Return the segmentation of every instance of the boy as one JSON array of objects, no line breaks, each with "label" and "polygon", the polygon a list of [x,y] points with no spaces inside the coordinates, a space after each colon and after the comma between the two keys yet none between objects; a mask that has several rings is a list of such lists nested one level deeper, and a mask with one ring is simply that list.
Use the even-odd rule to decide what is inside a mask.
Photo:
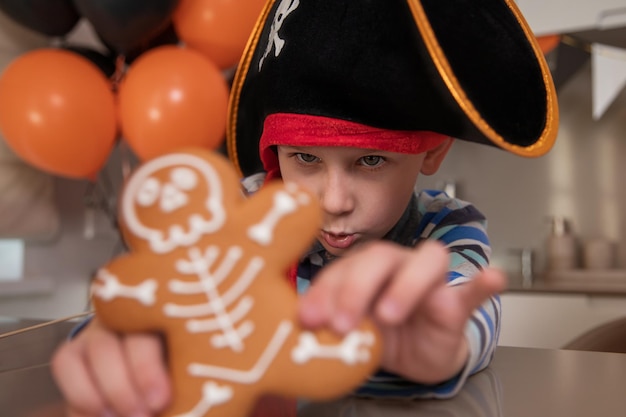
[{"label": "boy", "polygon": [[503,288],[504,277],[497,271],[487,268],[490,249],[484,229],[486,220],[473,206],[433,191],[412,194],[418,174],[434,175],[452,144],[452,137],[497,146],[522,156],[538,156],[548,151],[555,140],[558,120],[556,97],[548,68],[521,14],[509,0],[331,1],[277,0],[269,3],[242,59],[233,84],[228,136],[228,152],[244,178],[265,172],[265,180],[279,178],[308,187],[318,195],[325,215],[318,242],[302,259],[292,278],[302,293],[315,281],[301,300],[300,319],[308,326],[329,326],[339,332],[348,332],[365,314],[374,317],[384,334],[383,370],[359,391],[371,395],[446,397],[455,394],[469,375],[489,365],[499,334],[500,306],[496,293]]},{"label": "boy", "polygon": [[[505,287],[502,272],[487,268],[489,252],[483,217],[473,206],[436,192],[413,193],[417,175],[435,173],[455,138],[496,145],[523,156],[538,156],[548,151],[556,135],[556,99],[548,68],[516,6],[506,0],[324,0],[279,0],[268,2],[240,64],[232,91],[228,138],[229,155],[244,177],[265,171],[264,180],[282,178],[309,188],[320,197],[324,219],[318,241],[289,276],[302,292],[316,278],[301,299],[300,320],[309,327],[329,326],[339,333],[348,332],[363,316],[370,316],[379,324],[385,349],[381,371],[359,390],[362,395],[422,396],[448,397],[456,393],[469,375],[486,367],[494,354],[499,328],[500,307],[497,293]],[[161,344],[153,335],[114,335],[93,320],[79,335],[59,349],[53,361],[53,372],[74,416],[148,416],[164,407],[170,394]]]}]

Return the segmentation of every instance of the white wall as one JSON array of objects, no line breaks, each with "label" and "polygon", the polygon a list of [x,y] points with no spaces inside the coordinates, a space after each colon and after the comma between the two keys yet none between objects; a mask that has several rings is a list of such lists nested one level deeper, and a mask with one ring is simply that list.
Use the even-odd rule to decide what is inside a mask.
[{"label": "white wall", "polygon": [[526,18],[530,26],[537,35],[572,32],[593,29],[607,29],[626,25],[626,8],[623,0],[596,0],[592,1],[582,0],[577,1],[569,0],[516,0],[516,3]]}]

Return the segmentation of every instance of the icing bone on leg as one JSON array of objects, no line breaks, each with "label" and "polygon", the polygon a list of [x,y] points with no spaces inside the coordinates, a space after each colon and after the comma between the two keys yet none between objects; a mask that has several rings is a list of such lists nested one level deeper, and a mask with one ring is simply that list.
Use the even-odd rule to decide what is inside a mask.
[{"label": "icing bone on leg", "polygon": [[223,404],[231,400],[233,396],[233,391],[231,387],[226,385],[219,386],[218,384],[212,381],[204,383],[202,390],[202,396],[200,400],[193,409],[183,414],[179,414],[173,417],[203,417],[213,407],[217,405]]},{"label": "icing bone on leg", "polygon": [[147,306],[154,304],[156,298],[155,294],[158,285],[155,279],[148,279],[135,286],[127,286],[122,284],[116,276],[105,270],[99,270],[97,277],[103,285],[95,285],[93,289],[94,295],[99,297],[105,301],[109,301],[115,298],[122,297],[134,299]]},{"label": "icing bone on leg", "polygon": [[304,332],[300,334],[298,344],[292,351],[292,360],[297,363],[305,363],[314,358],[338,359],[349,365],[353,365],[360,362],[367,362],[370,358],[369,346],[373,345],[374,341],[374,336],[370,331],[354,331],[349,333],[339,344],[333,345],[320,345],[315,335],[311,332]]}]

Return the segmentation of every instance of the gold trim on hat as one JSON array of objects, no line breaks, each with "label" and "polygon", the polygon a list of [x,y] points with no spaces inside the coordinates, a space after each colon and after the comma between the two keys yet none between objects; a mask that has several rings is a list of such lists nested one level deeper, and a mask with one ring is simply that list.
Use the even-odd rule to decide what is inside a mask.
[{"label": "gold trim on hat", "polygon": [[239,162],[238,152],[236,144],[236,129],[241,90],[249,70],[250,65],[266,20],[276,0],[269,0],[266,3],[252,31],[245,48],[239,64],[232,84],[228,107],[229,111],[226,133],[226,142],[228,155],[240,177],[244,175]]},{"label": "gold trim on hat", "polygon": [[[557,136],[559,118],[557,97],[551,74],[542,52],[528,24],[513,0],[504,0],[520,26],[533,50],[542,73],[546,94],[546,117],[544,129],[535,143],[526,147],[512,144],[508,142],[490,126],[488,122],[483,118],[466,95],[455,75],[439,43],[427,16],[419,0],[407,0],[410,9],[417,27],[432,60],[439,74],[457,103],[464,113],[484,136],[497,146],[517,155],[527,157],[537,157],[546,153],[552,148]],[[231,89],[226,137],[227,151],[230,159],[239,175],[243,175],[237,148],[237,123],[242,89],[251,64],[252,59],[259,42],[264,26],[276,0],[268,0],[257,21],[248,40],[236,72]]]},{"label": "gold trim on hat", "polygon": [[538,140],[531,145],[525,147],[509,143],[484,120],[468,98],[456,77],[436,37],[424,10],[419,0],[407,0],[415,21],[429,53],[440,75],[458,104],[467,116],[482,133],[496,145],[516,155],[528,157],[538,157],[549,151],[553,145],[557,135],[558,125],[558,105],[556,92],[548,66],[536,40],[526,21],[520,11],[512,0],[504,0],[518,22],[533,49],[536,58],[542,71],[547,97],[546,121],[544,129]]}]

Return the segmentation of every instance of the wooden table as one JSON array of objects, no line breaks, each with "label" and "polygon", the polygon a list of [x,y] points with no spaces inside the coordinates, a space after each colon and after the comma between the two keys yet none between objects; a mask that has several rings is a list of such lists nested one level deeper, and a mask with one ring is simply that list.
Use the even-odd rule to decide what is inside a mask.
[{"label": "wooden table", "polygon": [[[264,401],[253,415],[272,417],[291,416],[306,417],[347,416],[362,417],[424,417],[451,416],[476,417],[626,417],[626,354],[506,347],[499,347],[494,361],[488,369],[470,378],[462,391],[452,400],[432,400],[410,401],[345,398],[326,403],[310,403],[276,399]],[[0,417],[63,417],[63,401],[51,377],[48,362],[53,351],[66,336],[73,323],[60,323],[52,326],[0,339]],[[0,319],[0,333],[33,323]]]}]

